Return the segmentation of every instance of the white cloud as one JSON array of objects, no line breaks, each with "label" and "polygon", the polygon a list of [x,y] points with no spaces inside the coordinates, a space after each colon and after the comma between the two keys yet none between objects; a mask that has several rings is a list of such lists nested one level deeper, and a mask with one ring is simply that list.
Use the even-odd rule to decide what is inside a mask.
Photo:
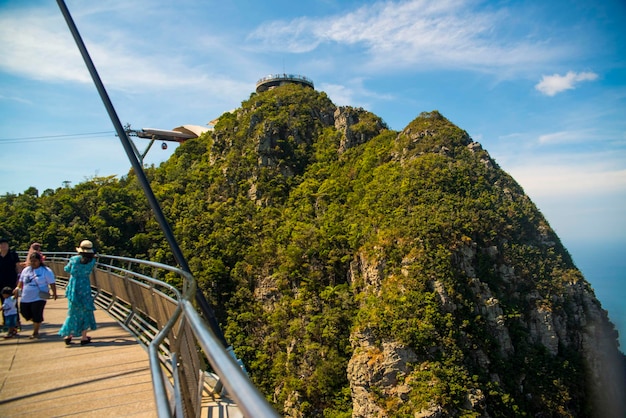
[{"label": "white cloud", "polygon": [[[244,94],[250,91],[249,85],[234,79],[232,74],[214,74],[205,68],[189,65],[189,56],[175,47],[164,48],[160,45],[143,44],[138,38],[129,37],[124,29],[116,30],[101,27],[102,21],[86,26],[86,30],[81,34],[99,74],[107,88],[129,92],[168,91],[184,96],[184,92],[218,95],[226,91]],[[51,14],[49,9],[27,8],[0,13],[0,71],[39,81],[93,83],[90,75],[71,35],[60,14]],[[75,14],[83,16],[100,12],[99,10],[90,9]],[[212,44],[222,47],[219,40],[213,39]],[[128,11],[122,7],[117,13]],[[198,50],[187,53],[197,54]]]},{"label": "white cloud", "polygon": [[585,72],[577,73],[570,71],[563,75],[555,74],[548,76],[543,74],[541,81],[534,87],[539,91],[544,94],[549,96],[553,96],[565,90],[574,89],[577,84],[583,81],[592,81],[598,78],[598,74],[591,72]]},{"label": "white cloud", "polygon": [[69,80],[83,82],[89,82],[89,74],[81,60],[77,49],[68,31],[59,31],[61,20],[36,10],[32,9],[27,13],[5,14],[0,16],[0,54],[3,58],[0,62],[0,69],[13,74],[21,74],[38,80],[55,79],[63,81]]},{"label": "white cloud", "polygon": [[32,101],[25,99],[21,97],[11,96],[6,96],[2,94],[0,94],[0,102],[3,101],[15,102],[25,104],[32,104]]},{"label": "white cloud", "polygon": [[569,240],[612,239],[616,236],[623,237],[626,232],[626,218],[622,215],[626,204],[626,169],[616,167],[609,163],[578,161],[564,161],[558,157],[539,161],[531,161],[527,164],[506,169],[523,188],[525,192],[539,208],[561,239]]},{"label": "white cloud", "polygon": [[439,68],[470,69],[482,71],[491,71],[496,68],[514,71],[567,55],[571,50],[565,45],[550,46],[545,42],[528,40],[534,37],[529,35],[513,42],[502,33],[513,24],[505,8],[498,11],[476,10],[474,2],[463,0],[444,0],[436,2],[425,0],[413,0],[401,2],[379,2],[364,6],[349,13],[323,18],[300,18],[290,21],[274,21],[259,26],[249,37],[249,41],[258,41],[264,50],[299,53],[320,49],[322,44],[342,46],[348,48],[356,46],[364,47],[370,68],[388,68],[391,64],[396,68],[428,69]]},{"label": "white cloud", "polygon": [[[0,15],[0,56],[4,56],[0,63],[0,69],[6,72],[37,80],[69,82],[91,83],[91,79],[72,36],[59,15],[51,15],[44,10],[29,9],[8,14]],[[143,83],[157,81],[158,76],[151,71],[141,71],[141,63],[136,61],[133,68],[131,59],[125,59],[129,51],[120,51],[118,47],[90,41],[83,36],[91,57],[98,68],[99,72],[110,73],[116,85],[130,85],[140,79]],[[112,54],[116,54],[116,65],[124,70],[116,74],[111,70]],[[122,73],[127,73],[125,82],[121,77]],[[128,71],[130,66],[135,71]]]},{"label": "white cloud", "polygon": [[341,106],[350,105],[354,103],[354,94],[353,90],[346,86],[342,85],[324,83],[320,85],[321,90],[327,93],[332,100],[335,105]]},{"label": "white cloud", "polygon": [[626,194],[626,169],[621,169],[606,167],[600,164],[578,165],[568,165],[559,160],[540,165],[533,163],[522,166],[513,167],[507,170],[524,188],[529,195],[535,197],[541,197],[545,196],[552,197],[579,196],[588,198],[599,195]]},{"label": "white cloud", "polygon": [[334,103],[341,106],[346,105],[362,107],[373,112],[371,108],[375,102],[390,102],[396,99],[392,94],[384,93],[369,89],[366,86],[368,80],[361,77],[353,77],[345,84],[320,83],[318,87],[320,90],[326,92]]},{"label": "white cloud", "polygon": [[553,133],[541,135],[538,138],[538,142],[541,144],[551,144],[576,143],[587,140],[594,139],[594,134],[590,132],[580,131],[562,131]]},{"label": "white cloud", "polygon": [[601,200],[620,195],[626,201],[626,157],[623,143],[615,143],[617,133],[596,129],[577,129],[570,128],[546,134],[528,133],[515,133],[507,136],[508,140],[503,137],[487,147],[500,166],[515,178],[532,198],[551,199],[598,199],[602,196]]}]

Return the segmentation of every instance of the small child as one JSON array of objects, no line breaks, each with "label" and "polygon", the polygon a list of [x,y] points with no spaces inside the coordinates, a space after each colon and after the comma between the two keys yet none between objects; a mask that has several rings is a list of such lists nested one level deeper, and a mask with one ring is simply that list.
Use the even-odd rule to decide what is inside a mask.
[{"label": "small child", "polygon": [[9,287],[2,288],[2,296],[4,299],[2,306],[3,311],[5,320],[5,325],[8,329],[8,334],[3,338],[11,338],[17,335],[17,318],[18,320],[17,302],[16,298],[13,294],[13,290]]}]

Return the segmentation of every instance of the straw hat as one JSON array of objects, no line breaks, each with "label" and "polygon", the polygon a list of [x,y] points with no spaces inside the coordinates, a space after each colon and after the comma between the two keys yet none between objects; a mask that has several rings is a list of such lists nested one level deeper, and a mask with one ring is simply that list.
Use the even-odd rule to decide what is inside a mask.
[{"label": "straw hat", "polygon": [[82,242],[81,240],[80,246],[75,249],[79,253],[94,253],[93,247],[93,243],[91,241],[87,240],[83,240]]}]

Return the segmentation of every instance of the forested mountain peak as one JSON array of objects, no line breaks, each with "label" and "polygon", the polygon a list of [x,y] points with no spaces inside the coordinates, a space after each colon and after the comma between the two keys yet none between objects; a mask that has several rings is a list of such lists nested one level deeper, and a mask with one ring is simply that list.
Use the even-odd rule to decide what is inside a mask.
[{"label": "forested mountain peak", "polygon": [[244,180],[249,187],[247,191],[248,195],[259,203],[266,203],[274,197],[272,192],[264,193],[273,188],[266,183],[282,182],[287,189],[297,183],[310,164],[327,161],[329,153],[340,154],[349,148],[366,142],[387,128],[380,118],[362,109],[335,106],[324,93],[297,85],[286,85],[253,96],[243,103],[241,108],[220,116],[213,133],[210,151],[212,163],[223,166],[229,183],[239,183]]},{"label": "forested mountain peak", "polygon": [[[227,338],[248,369],[252,380],[285,417],[597,416],[610,416],[623,410],[624,359],[617,346],[616,331],[585,280],[545,218],[519,186],[468,134],[436,111],[421,113],[400,132],[390,130],[379,116],[360,108],[335,106],[325,93],[290,84],[250,96],[239,108],[220,117],[213,131],[180,146],[167,162],[146,171],[201,288],[213,304]],[[95,179],[75,187],[46,192],[41,197],[22,195],[3,200],[5,213],[28,206],[25,230],[15,231],[15,223],[0,221],[4,232],[36,239],[51,249],[90,235],[103,249],[168,263],[173,261],[131,174],[125,179]]]}]

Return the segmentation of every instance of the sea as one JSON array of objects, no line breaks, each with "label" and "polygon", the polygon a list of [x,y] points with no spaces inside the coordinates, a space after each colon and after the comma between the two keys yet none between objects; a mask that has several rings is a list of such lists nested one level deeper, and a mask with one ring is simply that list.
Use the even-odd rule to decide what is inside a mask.
[{"label": "sea", "polygon": [[622,241],[603,241],[599,242],[583,241],[577,241],[564,243],[579,270],[583,273],[584,277],[591,285],[602,306],[608,313],[609,318],[619,333],[620,350],[626,354],[626,238]]}]

